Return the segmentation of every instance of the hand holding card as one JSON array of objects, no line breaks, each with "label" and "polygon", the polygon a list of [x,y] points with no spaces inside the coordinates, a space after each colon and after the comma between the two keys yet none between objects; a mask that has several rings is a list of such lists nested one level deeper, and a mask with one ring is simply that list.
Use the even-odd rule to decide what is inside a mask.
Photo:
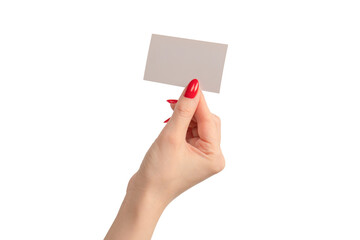
[{"label": "hand holding card", "polygon": [[138,171],[133,175],[128,184],[127,192],[118,214],[105,239],[109,240],[118,239],[150,239],[159,218],[168,204],[183,192],[213,175],[223,170],[225,166],[225,160],[220,147],[221,131],[220,118],[210,112],[201,89],[215,92],[219,92],[222,72],[227,45],[153,35],[144,78],[148,80],[182,86],[187,85],[180,96],[179,100],[167,100],[174,111],[170,119],[166,120],[166,124],[147,152]]}]

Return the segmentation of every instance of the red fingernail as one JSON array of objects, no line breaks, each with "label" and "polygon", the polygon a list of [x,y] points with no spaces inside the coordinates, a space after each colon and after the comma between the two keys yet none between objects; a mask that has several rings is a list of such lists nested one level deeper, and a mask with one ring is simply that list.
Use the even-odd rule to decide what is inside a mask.
[{"label": "red fingernail", "polygon": [[185,97],[190,98],[194,98],[196,95],[198,91],[199,87],[199,83],[197,79],[194,79],[188,84],[187,89],[184,95]]},{"label": "red fingernail", "polygon": [[166,101],[171,104],[175,104],[179,101],[174,99],[170,99]]},{"label": "red fingernail", "polygon": [[169,117],[168,119],[163,122],[166,123],[171,119]]}]

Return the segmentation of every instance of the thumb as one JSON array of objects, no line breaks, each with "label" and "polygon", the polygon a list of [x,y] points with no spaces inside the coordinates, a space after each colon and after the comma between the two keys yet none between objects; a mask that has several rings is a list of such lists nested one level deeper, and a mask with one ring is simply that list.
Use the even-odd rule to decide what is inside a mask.
[{"label": "thumb", "polygon": [[193,79],[184,90],[181,96],[176,105],[172,116],[166,126],[168,130],[173,132],[177,137],[182,137],[185,139],[188,127],[193,116],[197,108],[198,103],[200,98],[198,92],[199,86],[199,82],[197,79]]}]

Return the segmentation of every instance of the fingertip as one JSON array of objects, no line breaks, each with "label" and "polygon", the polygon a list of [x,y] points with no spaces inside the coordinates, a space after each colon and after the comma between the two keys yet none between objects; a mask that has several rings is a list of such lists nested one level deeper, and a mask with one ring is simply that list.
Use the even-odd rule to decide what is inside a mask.
[{"label": "fingertip", "polygon": [[165,101],[167,101],[167,102],[171,104],[175,104],[179,101],[175,99],[169,99]]},{"label": "fingertip", "polygon": [[187,98],[191,98],[191,99],[196,97],[197,94],[199,89],[199,81],[196,79],[192,79],[194,80],[191,80],[186,89],[186,91],[184,95]]}]

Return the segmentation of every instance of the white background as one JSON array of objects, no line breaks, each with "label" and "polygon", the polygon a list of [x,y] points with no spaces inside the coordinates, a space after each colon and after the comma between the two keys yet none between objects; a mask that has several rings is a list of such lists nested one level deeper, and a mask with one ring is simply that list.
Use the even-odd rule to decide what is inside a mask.
[{"label": "white background", "polygon": [[153,33],[229,44],[220,94],[204,93],[210,109],[222,118],[222,147],[226,160],[226,167],[224,171],[184,193],[166,209],[156,228],[153,238],[158,240],[209,239],[347,239],[360,239],[360,14],[359,1],[278,1],[81,1],[77,0],[49,1],[31,1],[1,0],[0,8],[0,239],[102,239],[113,221],[125,193],[127,181],[137,169],[149,147],[163,127],[163,122],[172,112],[166,100],[180,96],[182,88],[142,80],[151,36]]}]

